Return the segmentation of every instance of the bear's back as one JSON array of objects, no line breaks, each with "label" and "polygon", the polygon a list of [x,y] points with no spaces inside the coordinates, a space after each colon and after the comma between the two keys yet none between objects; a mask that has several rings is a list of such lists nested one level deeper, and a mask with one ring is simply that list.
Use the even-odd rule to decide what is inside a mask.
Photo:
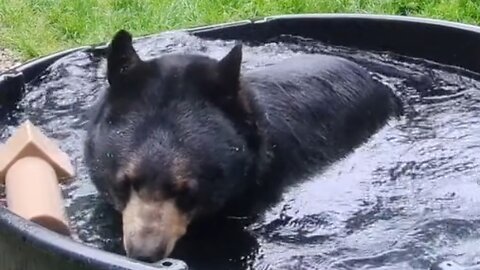
[{"label": "bear's back", "polygon": [[254,104],[254,111],[260,128],[266,135],[273,158],[272,168],[266,177],[280,179],[298,179],[310,173],[315,173],[327,165],[343,157],[369,138],[393,116],[399,116],[402,112],[401,103],[389,88],[374,80],[366,69],[348,60],[339,57],[322,55],[305,55],[291,58],[271,66],[246,72],[243,78],[250,100]]}]

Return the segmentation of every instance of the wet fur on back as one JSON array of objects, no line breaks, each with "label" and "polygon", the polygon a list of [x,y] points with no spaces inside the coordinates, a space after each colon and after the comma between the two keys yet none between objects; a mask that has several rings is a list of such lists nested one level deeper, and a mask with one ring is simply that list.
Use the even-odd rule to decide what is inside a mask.
[{"label": "wet fur on back", "polygon": [[[278,201],[286,188],[319,173],[329,165],[344,157],[367,140],[376,132],[385,125],[392,116],[397,118],[403,115],[403,105],[400,99],[386,86],[372,79],[366,70],[352,62],[338,57],[322,55],[307,55],[294,57],[268,67],[246,72],[243,77],[245,94],[265,143],[262,153],[263,158],[261,162],[265,169],[255,183],[251,183],[250,189],[246,192],[255,210],[249,209],[245,200],[240,198],[233,211],[240,215],[257,213],[265,208]],[[248,209],[249,213],[243,211]]]}]

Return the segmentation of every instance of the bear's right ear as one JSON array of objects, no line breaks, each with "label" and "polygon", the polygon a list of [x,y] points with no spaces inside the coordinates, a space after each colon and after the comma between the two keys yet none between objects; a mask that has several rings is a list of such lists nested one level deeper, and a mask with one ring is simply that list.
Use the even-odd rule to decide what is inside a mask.
[{"label": "bear's right ear", "polygon": [[132,37],[130,33],[124,30],[121,30],[116,33],[111,42],[108,48],[107,59],[107,78],[110,85],[114,84],[123,78],[137,63],[141,61],[138,55],[133,46],[132,41]]}]

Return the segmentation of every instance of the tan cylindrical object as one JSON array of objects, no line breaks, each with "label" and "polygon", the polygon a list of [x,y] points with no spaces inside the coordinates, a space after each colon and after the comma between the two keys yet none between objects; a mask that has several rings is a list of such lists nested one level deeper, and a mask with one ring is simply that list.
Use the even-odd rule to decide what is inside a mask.
[{"label": "tan cylindrical object", "polygon": [[9,169],[6,175],[6,187],[7,207],[16,214],[22,217],[63,235],[70,235],[70,232],[63,204],[63,199],[55,171],[51,165],[43,159],[35,157],[24,157],[15,162]]}]

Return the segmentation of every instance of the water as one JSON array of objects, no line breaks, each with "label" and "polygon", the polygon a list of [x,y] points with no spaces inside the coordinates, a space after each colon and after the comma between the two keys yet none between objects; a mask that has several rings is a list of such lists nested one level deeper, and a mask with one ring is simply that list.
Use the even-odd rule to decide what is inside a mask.
[{"label": "water", "polygon": [[[329,46],[297,37],[282,36],[266,44],[250,44],[244,47],[244,69],[269,65],[296,54],[321,53],[340,55],[363,64],[379,79],[394,89],[408,105],[406,118],[394,121],[374,135],[370,141],[320,175],[286,193],[283,201],[266,213],[262,219],[244,230],[234,226],[225,226],[214,235],[197,242],[188,255],[178,255],[192,265],[194,269],[384,269],[428,269],[432,262],[441,259],[453,259],[462,264],[475,264],[480,257],[480,153],[480,82],[477,75],[462,70],[433,63],[389,54],[381,54]],[[97,57],[84,52],[77,52],[58,60],[38,78],[27,86],[27,93],[15,112],[0,121],[0,140],[5,140],[19,123],[27,118],[40,127],[50,136],[60,141],[62,149],[70,154],[77,169],[77,175],[73,182],[64,186],[66,201],[76,239],[92,246],[121,253],[119,219],[108,206],[100,201],[87,175],[82,159],[82,150],[86,121],[85,112],[98,95],[98,90],[105,82],[103,63]],[[200,52],[219,58],[225,55],[233,45],[233,41],[208,41],[181,34],[166,34],[161,36],[138,41],[135,45],[142,57],[146,59],[168,52]]]}]

